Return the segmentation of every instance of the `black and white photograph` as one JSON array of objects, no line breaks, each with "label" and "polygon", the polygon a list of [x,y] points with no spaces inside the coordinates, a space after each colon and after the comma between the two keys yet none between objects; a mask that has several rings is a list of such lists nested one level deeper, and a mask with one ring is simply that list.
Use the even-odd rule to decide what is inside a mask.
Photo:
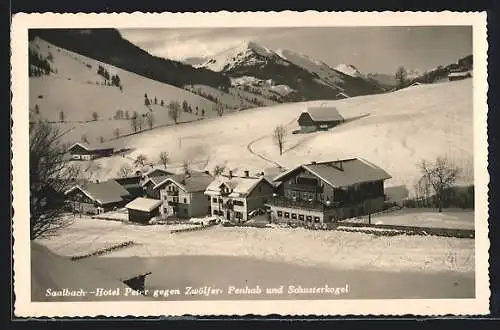
[{"label": "black and white photograph", "polygon": [[[181,314],[199,313],[216,314],[245,314],[257,311],[240,303],[269,312],[315,313],[314,307],[323,304],[317,313],[340,314],[387,313],[436,314],[456,311],[461,314],[488,312],[488,233],[486,115],[486,15],[479,13],[437,13],[427,16],[397,13],[391,25],[391,13],[360,13],[359,24],[341,13],[318,15],[299,13],[263,17],[262,25],[254,16],[199,13],[201,20],[177,15],[171,20],[139,14],[124,17],[97,15],[17,17],[18,39],[13,39],[13,85],[14,223],[14,258],[19,309],[25,316],[70,315],[135,315],[168,314],[171,305]],[[160,306],[145,311],[145,306]]]}]

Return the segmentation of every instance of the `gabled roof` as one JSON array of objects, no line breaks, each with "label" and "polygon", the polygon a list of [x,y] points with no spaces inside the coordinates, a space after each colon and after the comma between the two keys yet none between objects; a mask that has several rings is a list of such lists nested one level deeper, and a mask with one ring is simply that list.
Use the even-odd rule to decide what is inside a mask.
[{"label": "gabled roof", "polygon": [[300,165],[295,168],[281,174],[274,178],[274,181],[280,181],[292,173],[300,169],[304,169],[312,173],[334,187],[344,187],[359,183],[382,180],[386,180],[392,178],[389,174],[379,167],[365,160],[358,158],[352,158],[352,159],[315,163]]},{"label": "gabled roof", "polygon": [[173,176],[173,174],[171,175],[166,175],[149,177],[148,179],[141,183],[141,187],[142,185],[143,187],[149,182],[153,183],[154,188],[152,189],[156,189],[156,185],[157,186],[165,180]]},{"label": "gabled roof", "polygon": [[309,107],[306,111],[310,116],[313,121],[341,121],[344,119],[342,116],[335,107]]},{"label": "gabled roof", "polygon": [[67,149],[70,150],[74,148],[75,146],[79,146],[88,151],[94,151],[105,150],[114,149],[111,147],[102,147],[90,146],[89,144],[81,142],[76,142]]},{"label": "gabled roof", "polygon": [[81,191],[91,199],[101,204],[107,204],[112,203],[119,202],[123,201],[123,197],[126,197],[130,195],[128,191],[122,186],[114,180],[103,181],[105,182],[95,183],[89,183],[81,185],[77,185],[68,190],[65,194],[68,194],[77,189]]},{"label": "gabled roof", "polygon": [[165,178],[154,187],[155,190],[162,187],[168,183],[173,183],[177,185],[181,189],[187,192],[193,192],[204,191],[210,184],[214,179],[212,175],[205,173],[192,172],[189,176],[183,175],[175,175],[169,176]]},{"label": "gabled roof", "polygon": [[273,185],[269,180],[264,177],[233,177],[231,178],[223,176],[220,176],[211,183],[204,192],[207,194],[215,193],[216,194],[220,192],[220,186],[224,184],[231,189],[230,197],[243,197],[249,195],[258,184],[263,181]]},{"label": "gabled roof", "polygon": [[160,200],[146,198],[142,197],[138,197],[124,206],[128,209],[130,209],[137,210],[146,212],[150,212],[161,205],[163,202]]},{"label": "gabled roof", "polygon": [[172,175],[175,173],[172,173],[164,169],[158,168],[153,168],[143,173],[144,176],[148,176],[148,177],[155,172],[157,172],[160,174],[156,176],[161,176]]}]

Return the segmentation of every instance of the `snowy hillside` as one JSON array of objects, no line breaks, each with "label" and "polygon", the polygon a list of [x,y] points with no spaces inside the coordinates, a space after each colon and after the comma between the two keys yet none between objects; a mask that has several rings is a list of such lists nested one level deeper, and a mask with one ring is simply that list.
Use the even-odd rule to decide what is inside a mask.
[{"label": "snowy hillside", "polygon": [[[130,117],[135,111],[139,114],[153,113],[155,120],[154,127],[172,123],[172,119],[168,115],[168,102],[175,101],[181,103],[185,100],[192,109],[199,109],[199,114],[180,112],[179,121],[202,119],[201,110],[205,109],[206,116],[212,116],[213,102],[205,98],[180,88],[152,80],[61,48],[37,38],[29,46],[41,55],[46,57],[50,54],[53,59],[51,65],[56,72],[49,75],[43,75],[39,77],[29,77],[29,102],[33,120],[37,117],[56,122],[64,121],[60,125],[65,128],[76,127],[69,136],[73,139],[79,139],[82,134],[87,134],[94,144],[101,135],[107,140],[113,137],[114,131],[119,128],[121,135],[133,132],[129,122],[125,117],[126,112]],[[97,73],[99,66],[104,67],[111,75],[119,75],[121,88],[111,85],[109,81]],[[124,112],[123,118],[115,118],[118,109]],[[145,94],[151,103],[148,108],[145,104]],[[97,113],[97,120],[94,120],[93,113]],[[38,113],[33,113],[36,107]]]},{"label": "snowy hillside", "polygon": [[[156,159],[161,151],[169,151],[173,163],[181,163],[185,160],[190,161],[196,168],[212,170],[215,165],[225,163],[227,167],[240,171],[248,169],[255,173],[278,164],[289,168],[304,162],[329,160],[347,157],[362,157],[386,169],[394,177],[387,182],[387,186],[406,185],[411,192],[415,180],[420,176],[416,163],[423,159],[433,160],[440,155],[449,155],[463,170],[463,181],[472,182],[473,139],[472,126],[473,119],[472,92],[472,80],[417,86],[390,93],[359,97],[335,101],[320,101],[279,105],[230,114],[218,120],[213,119],[187,124],[182,127],[167,127],[116,141],[118,146],[137,148],[134,154],[143,153],[151,159]],[[287,134],[285,144],[285,152],[281,157],[271,137],[274,128],[281,124],[286,125],[289,133],[297,127],[297,118],[307,105],[322,105],[335,105],[346,119],[346,123],[329,131],[309,134]],[[125,160],[119,159],[100,160],[102,168],[118,169]]]}]

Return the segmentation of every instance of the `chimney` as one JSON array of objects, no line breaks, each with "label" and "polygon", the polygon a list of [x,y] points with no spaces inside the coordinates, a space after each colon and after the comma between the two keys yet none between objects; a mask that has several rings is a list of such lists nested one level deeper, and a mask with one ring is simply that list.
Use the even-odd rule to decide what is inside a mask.
[{"label": "chimney", "polygon": [[266,175],[265,174],[263,171],[259,174],[262,176]]},{"label": "chimney", "polygon": [[231,169],[229,172],[229,178],[231,179],[233,177],[233,173]]},{"label": "chimney", "polygon": [[207,170],[205,170],[204,173],[208,175],[211,173]]},{"label": "chimney", "polygon": [[244,171],[245,177],[249,177],[249,171],[247,170]]}]

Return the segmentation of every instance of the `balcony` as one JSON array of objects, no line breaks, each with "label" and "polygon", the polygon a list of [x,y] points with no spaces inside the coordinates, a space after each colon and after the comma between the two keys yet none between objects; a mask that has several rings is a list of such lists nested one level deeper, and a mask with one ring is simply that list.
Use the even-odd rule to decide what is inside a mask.
[{"label": "balcony", "polygon": [[319,201],[313,200],[311,201],[293,200],[282,197],[275,197],[265,204],[272,206],[295,208],[308,210],[323,211],[330,208],[334,208],[334,205],[327,205]]},{"label": "balcony", "polygon": [[317,193],[321,193],[323,192],[323,188],[321,186],[306,184],[290,184],[284,189],[287,189],[302,192]]}]

